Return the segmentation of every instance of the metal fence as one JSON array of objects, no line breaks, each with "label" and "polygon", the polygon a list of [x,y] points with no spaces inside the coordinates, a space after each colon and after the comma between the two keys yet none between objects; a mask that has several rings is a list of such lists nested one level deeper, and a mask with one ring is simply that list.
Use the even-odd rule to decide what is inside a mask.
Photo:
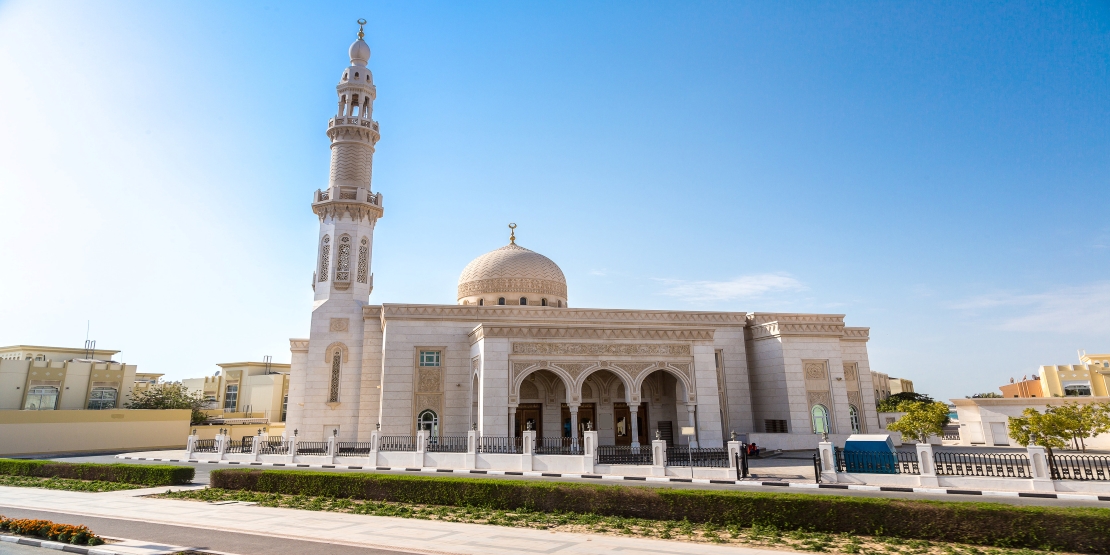
[{"label": "metal fence", "polygon": [[466,453],[468,450],[468,436],[450,436],[438,437],[432,436],[429,440],[427,447],[428,452]]},{"label": "metal fence", "polygon": [[372,442],[338,442],[336,446],[337,456],[368,456],[372,450]]},{"label": "metal fence", "polygon": [[937,475],[1007,477],[1028,478],[1032,477],[1029,460],[1026,454],[1014,453],[970,453],[936,452],[934,456],[934,463]]},{"label": "metal fence", "polygon": [[483,453],[500,454],[519,454],[523,452],[522,445],[523,445],[522,438],[518,437],[491,437],[481,436],[479,443],[479,452]]},{"label": "metal fence", "polygon": [[228,440],[224,452],[227,453],[234,454],[253,453],[253,437],[248,436],[241,440]]},{"label": "metal fence", "polygon": [[628,446],[598,446],[596,461],[598,464],[621,465],[653,465],[652,447],[648,446],[634,447]]},{"label": "metal fence", "polygon": [[411,452],[416,451],[416,436],[381,436],[379,439],[379,451],[406,451]]},{"label": "metal fence", "polygon": [[324,441],[316,442],[298,441],[297,446],[297,454],[302,455],[327,455],[328,442]]},{"label": "metal fence", "polygon": [[217,453],[216,439],[197,439],[194,443],[194,447],[193,451],[197,453]]},{"label": "metal fence", "polygon": [[673,446],[667,448],[666,466],[718,467],[730,467],[726,448],[696,448]]},{"label": "metal fence", "polygon": [[1053,454],[1049,459],[1051,475],[1052,479],[1092,480],[1097,481],[1110,481],[1110,456],[1070,454],[1062,455]]},{"label": "metal fence", "polygon": [[567,437],[535,437],[534,453],[540,455],[578,455],[582,454],[582,441],[574,442],[573,438]]},{"label": "metal fence", "polygon": [[288,454],[292,443],[282,438],[278,437],[276,438],[269,438],[260,440],[259,449],[259,454],[274,455],[283,455]]},{"label": "metal fence", "polygon": [[848,451],[838,448],[835,454],[836,471],[841,472],[890,474],[920,474],[918,459],[915,452],[907,452],[897,451],[893,453]]}]

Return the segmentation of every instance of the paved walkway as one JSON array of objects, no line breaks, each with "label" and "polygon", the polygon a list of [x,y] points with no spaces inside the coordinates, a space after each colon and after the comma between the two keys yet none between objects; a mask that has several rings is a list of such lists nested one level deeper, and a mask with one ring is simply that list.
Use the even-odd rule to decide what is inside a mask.
[{"label": "paved walkway", "polygon": [[[167,488],[99,493],[60,491],[29,488],[0,487],[0,513],[7,507],[100,518],[106,518],[240,534],[249,533],[258,536],[414,553],[473,555],[516,555],[524,553],[622,555],[639,553],[669,555],[781,555],[781,551],[637,538],[556,532],[529,529],[276,508],[239,504],[217,505],[197,502],[137,497],[145,494],[164,492]],[[196,544],[205,544],[205,532],[198,532]]]}]

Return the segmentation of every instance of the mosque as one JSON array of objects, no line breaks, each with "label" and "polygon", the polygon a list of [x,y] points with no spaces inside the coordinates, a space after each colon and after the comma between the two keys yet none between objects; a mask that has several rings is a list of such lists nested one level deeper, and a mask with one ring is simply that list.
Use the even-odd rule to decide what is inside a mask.
[{"label": "mosque", "polygon": [[464,435],[475,429],[484,437],[511,438],[530,428],[543,438],[579,437],[585,429],[598,430],[598,444],[639,446],[659,437],[672,444],[719,448],[735,432],[770,448],[814,448],[824,433],[841,440],[846,434],[880,430],[867,351],[869,328],[845,326],[843,315],[746,312],[705,312],[579,308],[572,305],[566,278],[557,263],[516,243],[515,230],[505,246],[475,258],[460,273],[456,304],[371,304],[373,233],[384,212],[383,195],[372,190],[372,163],[380,128],[372,116],[376,90],[368,63],[370,52],[361,26],[337,85],[337,112],[327,123],[331,152],[329,187],[314,192],[311,207],[319,219],[318,256],[313,278],[314,300],[308,339],[290,339],[291,361],[287,424],[303,441],[317,441],[336,433],[341,441],[368,441],[374,429],[391,436],[412,436],[422,428],[433,438]]}]

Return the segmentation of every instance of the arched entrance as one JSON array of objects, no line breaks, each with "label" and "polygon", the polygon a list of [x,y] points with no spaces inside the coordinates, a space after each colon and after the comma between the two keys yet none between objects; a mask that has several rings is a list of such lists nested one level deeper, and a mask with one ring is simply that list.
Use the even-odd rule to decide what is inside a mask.
[{"label": "arched entrance", "polygon": [[558,437],[562,436],[560,424],[560,406],[565,406],[567,395],[563,379],[549,369],[540,369],[531,372],[520,381],[518,401],[511,426],[511,433],[516,437],[521,437],[523,432],[529,429],[535,431],[538,437]]},{"label": "arched entrance", "polygon": [[671,370],[655,370],[640,381],[641,396],[644,413],[651,418],[644,418],[647,427],[645,431],[650,441],[657,438],[667,442],[668,447],[678,445],[687,445],[691,437],[681,435],[681,428],[695,425],[694,415],[684,382]]}]

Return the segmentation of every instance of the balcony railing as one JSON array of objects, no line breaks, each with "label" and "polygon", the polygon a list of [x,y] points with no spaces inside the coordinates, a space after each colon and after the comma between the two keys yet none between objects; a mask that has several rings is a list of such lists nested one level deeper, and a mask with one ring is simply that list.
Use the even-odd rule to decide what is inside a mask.
[{"label": "balcony railing", "polygon": [[598,446],[596,461],[598,464],[621,465],[653,465],[652,447],[648,446],[633,447],[629,446]]},{"label": "balcony railing", "polygon": [[468,451],[468,436],[451,436],[437,437],[433,436],[429,438],[426,451],[433,452],[464,453]]},{"label": "balcony railing", "polygon": [[1032,478],[1029,459],[1026,454],[1014,453],[971,453],[938,452],[934,453],[934,463],[937,475],[1006,477],[1027,478]]},{"label": "balcony railing", "polygon": [[719,467],[729,467],[727,449],[721,448],[696,448],[673,446],[667,449],[666,466]]},{"label": "balcony railing", "polygon": [[500,454],[519,454],[523,452],[523,445],[522,438],[518,437],[490,437],[484,436],[480,438],[479,447],[479,452],[483,453]]},{"label": "balcony railing", "polygon": [[379,451],[408,452],[412,452],[416,451],[416,436],[381,436],[379,440]]}]

